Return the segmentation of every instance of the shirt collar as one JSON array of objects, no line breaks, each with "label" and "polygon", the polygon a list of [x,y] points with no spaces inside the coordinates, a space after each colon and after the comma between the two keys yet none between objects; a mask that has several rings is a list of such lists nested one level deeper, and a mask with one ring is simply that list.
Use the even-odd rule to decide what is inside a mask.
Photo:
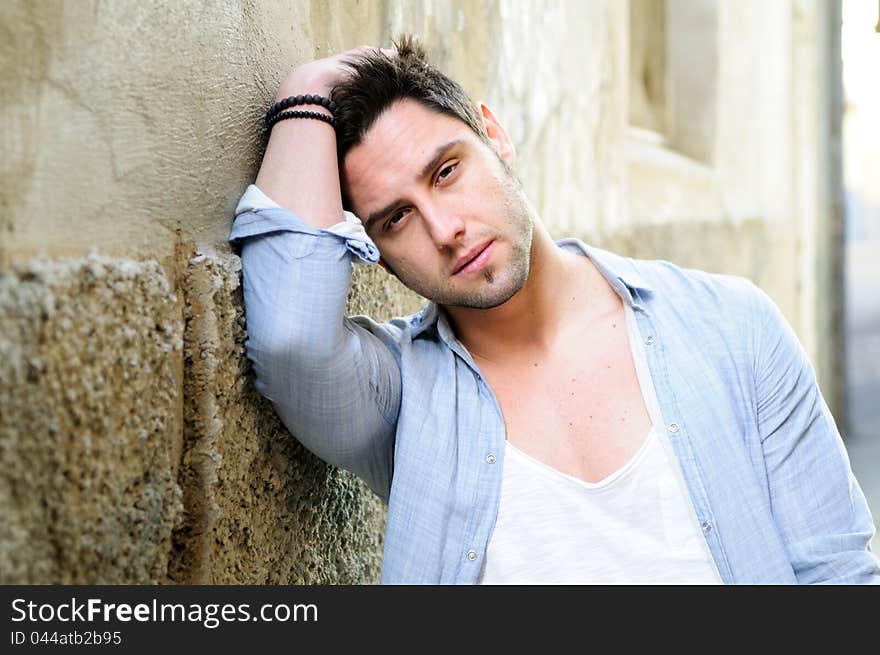
[{"label": "shirt collar", "polygon": [[[644,310],[640,302],[643,298],[642,292],[653,293],[652,287],[646,282],[637,268],[634,260],[593,246],[588,246],[578,238],[566,238],[555,241],[559,247],[582,254],[588,257],[622,299],[635,309]],[[411,317],[413,339],[435,325],[441,338],[449,344],[457,342],[446,315],[436,303],[430,301],[422,310]]]}]

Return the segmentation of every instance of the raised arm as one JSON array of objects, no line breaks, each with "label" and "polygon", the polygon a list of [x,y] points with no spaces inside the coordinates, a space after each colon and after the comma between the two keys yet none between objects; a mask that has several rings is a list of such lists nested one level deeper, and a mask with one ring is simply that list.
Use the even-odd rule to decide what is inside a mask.
[{"label": "raised arm", "polygon": [[[273,127],[255,184],[278,204],[294,213],[311,226],[317,228],[329,228],[342,220],[342,207],[334,128],[320,120],[296,118],[278,121]],[[344,73],[344,59],[355,54],[361,48],[342,54],[308,63],[293,70],[281,84],[275,98],[276,102],[290,96],[313,94],[329,98],[333,87]],[[330,115],[329,110],[318,105],[292,107],[293,110],[308,110]]]},{"label": "raised arm", "polygon": [[[390,486],[395,428],[400,400],[399,332],[393,327],[361,319],[355,322],[343,316],[349,287],[352,257],[375,263],[379,252],[361,229],[344,229],[334,127],[323,121],[309,118],[290,118],[274,124],[256,182],[259,192],[251,188],[240,203],[230,240],[241,245],[244,295],[247,324],[247,354],[255,368],[257,389],[271,401],[286,426],[308,449],[326,461],[357,473],[380,497],[387,498]],[[313,62],[293,70],[278,89],[276,101],[289,96],[311,94],[327,97],[345,71],[344,60],[362,48]],[[331,114],[323,106],[309,105],[290,108]]]}]

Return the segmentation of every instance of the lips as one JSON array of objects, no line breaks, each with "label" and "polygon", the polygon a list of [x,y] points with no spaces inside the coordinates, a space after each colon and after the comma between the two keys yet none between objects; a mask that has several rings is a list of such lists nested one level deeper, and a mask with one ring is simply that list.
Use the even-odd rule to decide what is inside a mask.
[{"label": "lips", "polygon": [[472,272],[481,268],[485,265],[488,259],[489,251],[494,241],[494,239],[477,246],[470,250],[457,261],[453,269],[453,276],[462,273]]}]

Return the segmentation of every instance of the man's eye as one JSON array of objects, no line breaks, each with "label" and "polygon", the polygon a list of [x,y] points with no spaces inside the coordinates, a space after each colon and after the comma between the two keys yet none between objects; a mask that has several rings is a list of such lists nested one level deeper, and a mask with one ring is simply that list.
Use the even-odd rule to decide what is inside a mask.
[{"label": "man's eye", "polygon": [[400,210],[391,215],[384,225],[384,229],[388,230],[392,228],[396,225],[405,217],[406,211],[404,210]]},{"label": "man's eye", "polygon": [[450,177],[456,168],[458,164],[448,164],[441,169],[438,173],[437,177],[437,181],[442,181]]}]

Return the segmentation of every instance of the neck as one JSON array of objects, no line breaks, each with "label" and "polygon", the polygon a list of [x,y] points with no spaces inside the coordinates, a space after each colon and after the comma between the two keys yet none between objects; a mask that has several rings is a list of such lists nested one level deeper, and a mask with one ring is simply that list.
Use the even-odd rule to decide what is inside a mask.
[{"label": "neck", "polygon": [[500,361],[514,354],[551,352],[566,323],[576,317],[588,318],[606,312],[619,301],[617,295],[588,258],[566,252],[558,247],[540,221],[536,219],[533,232],[529,276],[522,289],[502,305],[488,310],[457,307],[445,307],[457,337],[475,358],[487,361]]}]

